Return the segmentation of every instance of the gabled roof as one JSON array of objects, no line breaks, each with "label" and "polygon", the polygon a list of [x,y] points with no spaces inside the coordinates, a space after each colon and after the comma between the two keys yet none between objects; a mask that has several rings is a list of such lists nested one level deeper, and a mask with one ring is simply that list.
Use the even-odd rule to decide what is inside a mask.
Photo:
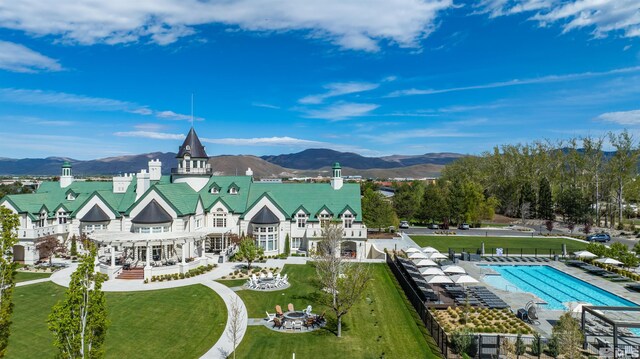
[{"label": "gabled roof", "polygon": [[263,206],[253,217],[250,221],[250,223],[255,224],[275,224],[281,222],[278,218],[267,206]]},{"label": "gabled roof", "polygon": [[228,190],[232,189],[230,188],[236,188],[234,189],[238,190],[241,188],[234,182],[233,182],[228,186]]},{"label": "gabled roof", "polygon": [[325,205],[323,205],[315,214],[316,217],[320,215],[321,212],[325,211],[329,214],[333,215],[334,213]]},{"label": "gabled roof", "polygon": [[252,203],[246,210],[240,218],[245,220],[245,214],[258,204],[261,199],[266,197],[271,203],[275,205],[278,210],[284,215],[286,219],[290,219],[291,218],[288,212],[285,211],[282,206],[280,206],[278,202],[267,192],[265,192]]},{"label": "gabled roof", "polygon": [[105,222],[110,220],[109,216],[102,210],[98,204],[96,204],[80,219],[82,223],[83,222],[95,223],[96,222]]},{"label": "gabled roof", "polygon": [[[187,183],[183,183],[161,184],[159,183],[153,186],[127,209],[127,213],[130,213],[132,209],[152,192],[157,193],[175,211],[178,216],[182,216],[196,213],[197,205],[201,198],[199,193],[194,191]],[[203,202],[203,207],[206,207]]]},{"label": "gabled roof", "polygon": [[222,188],[215,182],[212,182],[207,188],[210,192],[212,188],[216,188],[218,191]]},{"label": "gabled roof", "polygon": [[357,212],[355,212],[348,204],[337,214],[339,215],[343,215],[347,210],[356,217],[357,216]]},{"label": "gabled roof", "polygon": [[193,127],[192,127],[189,132],[183,144],[179,147],[179,151],[175,158],[181,158],[188,154],[193,158],[208,158],[204,147],[201,143]]},{"label": "gabled roof", "polygon": [[138,215],[131,220],[132,223],[139,224],[147,224],[168,223],[173,221],[172,217],[162,207],[154,198]]},{"label": "gabled roof", "polygon": [[[82,200],[80,205],[76,206],[70,216],[71,218],[75,218],[79,210],[83,208],[94,196],[99,198],[112,212],[116,218],[121,217],[120,213],[114,206],[114,201],[106,200],[112,196],[110,196],[111,192],[99,191],[95,191]],[[72,203],[80,200],[78,199],[75,201],[69,201],[66,203]]]},{"label": "gabled roof", "polygon": [[205,211],[209,211],[217,203],[221,203],[229,212],[233,212],[233,208],[232,208],[221,198],[217,198],[209,207],[205,208]]},{"label": "gabled roof", "polygon": [[310,215],[310,212],[303,206],[305,205],[301,205],[293,211],[291,215],[294,216],[301,210],[307,215]]}]

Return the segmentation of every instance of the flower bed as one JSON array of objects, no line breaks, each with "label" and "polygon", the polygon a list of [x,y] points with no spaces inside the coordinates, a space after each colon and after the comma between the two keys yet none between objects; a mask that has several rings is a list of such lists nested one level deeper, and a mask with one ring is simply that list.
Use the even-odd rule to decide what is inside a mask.
[{"label": "flower bed", "polygon": [[[159,281],[159,282],[183,279],[193,277],[210,271],[217,267],[217,264],[208,264],[210,265],[198,267],[194,269],[192,269],[185,273],[177,273],[160,275],[151,277],[151,282]],[[147,283],[150,281],[146,278],[143,283]]]},{"label": "flower bed", "polygon": [[247,279],[253,274],[259,275],[260,273],[267,274],[270,272],[274,275],[280,271],[280,267],[264,268],[253,266],[250,272],[247,268],[238,269],[234,271],[229,273],[229,275],[221,277],[221,280]]},{"label": "flower bed", "polygon": [[480,333],[532,334],[532,330],[529,326],[519,319],[508,309],[492,309],[460,306],[455,308],[450,307],[445,310],[438,310],[433,313],[435,318],[445,331],[450,334],[455,330],[460,330],[467,327],[471,332]]}]

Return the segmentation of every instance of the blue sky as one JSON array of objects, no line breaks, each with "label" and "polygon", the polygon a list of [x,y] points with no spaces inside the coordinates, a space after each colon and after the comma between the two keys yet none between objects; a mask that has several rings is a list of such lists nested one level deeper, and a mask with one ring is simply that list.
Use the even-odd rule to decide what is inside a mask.
[{"label": "blue sky", "polygon": [[640,6],[636,0],[491,0],[475,1],[431,0],[328,0],[315,3],[286,0],[197,1],[193,0],[88,1],[58,0],[55,8],[39,0],[0,2],[0,157],[14,158],[59,156],[88,159],[156,151],[175,151],[190,127],[191,94],[194,93],[195,126],[210,154],[278,154],[323,147],[370,156],[435,152],[479,153],[500,144],[590,135],[597,136],[627,128],[637,135],[640,124]]}]

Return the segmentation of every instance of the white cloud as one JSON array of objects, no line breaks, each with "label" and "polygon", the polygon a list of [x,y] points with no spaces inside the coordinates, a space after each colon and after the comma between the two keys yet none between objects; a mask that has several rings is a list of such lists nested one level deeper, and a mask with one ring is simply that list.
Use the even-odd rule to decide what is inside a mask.
[{"label": "white cloud", "polygon": [[[119,111],[141,115],[148,116],[152,115],[158,118],[170,120],[190,120],[192,116],[176,113],[168,110],[162,111],[156,111],[132,102],[117,100],[113,99],[73,94],[61,92],[39,90],[6,88],[0,88],[0,102],[7,102],[60,107],[71,107],[75,109],[105,111]],[[203,121],[204,119],[196,116],[195,121]]]},{"label": "white cloud", "polygon": [[610,33],[620,33],[626,37],[640,37],[640,16],[638,0],[571,0],[567,1],[555,0],[485,0],[479,6],[481,13],[490,13],[491,17],[538,11],[530,18],[539,22],[543,26],[552,23],[560,22],[564,32],[580,28],[593,28],[593,34],[597,37],[603,37]]},{"label": "white cloud", "polygon": [[386,97],[395,97],[417,95],[429,95],[463,91],[497,88],[534,84],[570,81],[585,79],[596,77],[636,72],[640,71],[640,66],[610,70],[602,72],[589,72],[560,75],[550,75],[536,78],[526,79],[515,79],[507,81],[497,82],[479,85],[457,87],[441,89],[417,89],[415,88],[403,90],[398,90],[391,93]]},{"label": "white cloud", "polygon": [[346,120],[355,117],[359,117],[368,115],[380,106],[376,104],[360,103],[339,102],[321,109],[304,109],[304,117],[330,120],[335,121]]},{"label": "white cloud", "polygon": [[380,41],[385,40],[403,47],[416,47],[420,41],[434,31],[437,17],[439,13],[453,6],[453,0],[331,0],[319,1],[273,0],[204,1],[194,0],[112,0],[108,1],[86,0],[57,0],[55,6],[39,0],[19,0],[0,2],[0,27],[24,31],[37,36],[55,35],[70,43],[86,44],[105,43],[109,44],[128,43],[147,39],[162,46],[195,33],[198,25],[221,24],[249,31],[273,32],[292,31],[305,31],[308,36],[327,40],[344,48],[371,51],[378,51]]},{"label": "white cloud", "polygon": [[328,91],[321,94],[311,95],[301,98],[298,102],[302,104],[321,104],[325,100],[329,98],[350,94],[368,91],[378,88],[379,84],[374,83],[356,82],[346,82],[342,83],[332,83],[324,86]]},{"label": "white cloud", "polygon": [[252,138],[222,138],[216,139],[202,138],[202,141],[214,144],[241,146],[286,146],[305,147],[324,146],[328,143],[318,141],[299,139],[285,136],[283,137],[274,137]]},{"label": "white cloud", "polygon": [[640,110],[630,110],[632,111],[627,111],[611,112],[602,114],[597,117],[600,120],[617,124],[622,125],[640,125]]},{"label": "white cloud", "polygon": [[[190,121],[192,118],[192,116],[188,115],[181,114],[170,111],[164,110],[166,111],[157,111],[154,113],[156,117],[171,120],[183,120]],[[195,121],[203,121],[204,119],[200,117],[193,117],[194,122]]]},{"label": "white cloud", "polygon": [[57,60],[50,58],[19,44],[0,40],[0,69],[16,72],[32,73],[42,71],[61,71],[62,67]]},{"label": "white cloud", "polygon": [[115,132],[114,135],[120,137],[131,137],[146,138],[166,140],[181,140],[185,138],[185,134],[176,134],[166,133],[151,131],[126,131],[124,132]]},{"label": "white cloud", "polygon": [[264,103],[253,102],[251,105],[255,107],[259,107],[271,109],[280,109],[280,107],[275,105]]}]

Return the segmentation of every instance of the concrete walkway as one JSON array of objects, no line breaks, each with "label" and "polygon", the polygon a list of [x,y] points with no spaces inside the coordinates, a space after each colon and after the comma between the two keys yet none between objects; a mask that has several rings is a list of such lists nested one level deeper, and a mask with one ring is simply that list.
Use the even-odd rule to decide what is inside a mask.
[{"label": "concrete walkway", "polygon": [[[144,283],[143,280],[131,280],[111,279],[103,283],[103,292],[129,292],[165,289],[200,284],[207,286],[219,295],[224,301],[228,314],[227,322],[223,334],[214,345],[201,358],[211,359],[216,358],[226,358],[235,349],[229,336],[231,319],[232,306],[235,301],[239,308],[241,329],[237,339],[238,346],[242,341],[249,321],[248,314],[245,304],[233,289],[214,281],[228,274],[244,263],[232,263],[228,262],[220,264],[210,272],[194,277],[171,281]],[[40,282],[50,281],[61,286],[68,287],[71,275],[77,269],[77,264],[73,263],[68,267],[53,273],[51,277],[27,282],[24,285]],[[279,259],[270,259],[263,263],[254,263],[258,266],[270,268],[275,267],[283,268],[285,264],[305,264],[309,258],[301,257],[291,257],[285,260]]]},{"label": "concrete walkway", "polygon": [[26,286],[28,285],[46,282],[51,281],[51,280],[50,276],[49,278],[44,278],[27,281],[16,283],[16,287]]}]

